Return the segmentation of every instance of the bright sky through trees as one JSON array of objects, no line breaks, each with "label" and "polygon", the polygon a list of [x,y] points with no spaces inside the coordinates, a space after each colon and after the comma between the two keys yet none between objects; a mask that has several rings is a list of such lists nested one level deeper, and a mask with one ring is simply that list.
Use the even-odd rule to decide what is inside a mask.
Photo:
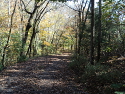
[{"label": "bright sky through trees", "polygon": [[[68,5],[73,7],[74,6],[74,2],[72,1],[67,1],[67,3]],[[97,7],[97,2],[100,0],[95,0],[95,7]],[[80,1],[81,0],[79,0],[79,1]],[[76,4],[77,4],[77,3],[76,2]]]}]

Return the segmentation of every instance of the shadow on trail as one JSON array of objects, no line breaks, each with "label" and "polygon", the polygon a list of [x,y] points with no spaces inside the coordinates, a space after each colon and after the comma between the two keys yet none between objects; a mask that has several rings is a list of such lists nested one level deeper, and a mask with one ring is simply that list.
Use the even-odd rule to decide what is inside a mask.
[{"label": "shadow on trail", "polygon": [[70,62],[69,59],[69,55],[67,54],[63,54],[65,55],[51,55],[43,57],[39,57],[32,60],[26,61],[28,62],[19,63],[13,66],[8,67],[7,69],[0,73],[0,94],[87,94],[82,91],[77,89],[76,84],[70,82],[65,79],[64,81],[63,76],[67,76],[63,74],[64,70],[66,67],[68,62]]}]

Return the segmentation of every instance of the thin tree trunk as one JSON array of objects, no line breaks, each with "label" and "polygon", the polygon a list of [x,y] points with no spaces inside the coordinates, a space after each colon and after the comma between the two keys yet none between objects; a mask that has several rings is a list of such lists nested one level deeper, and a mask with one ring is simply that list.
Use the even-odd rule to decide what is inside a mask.
[{"label": "thin tree trunk", "polygon": [[[29,55],[30,58],[32,48],[32,44],[34,39],[36,35],[36,31],[34,26],[32,35],[30,41],[30,42],[26,55],[30,54]],[[29,54],[29,52],[30,52],[30,53]]]},{"label": "thin tree trunk", "polygon": [[[44,12],[47,7],[49,3],[49,1],[48,1],[45,7],[40,10],[38,16],[36,13],[36,17],[33,24],[33,30],[32,35],[30,41],[30,43],[27,50],[26,57],[28,54],[29,53],[29,57],[30,57],[32,49],[32,45],[33,41],[35,39],[36,33],[39,31],[35,28],[38,28],[39,24],[39,22],[38,21],[42,19],[43,16],[42,15],[41,17],[42,13],[44,16],[46,12],[43,14],[43,12]],[[37,10],[37,6],[35,9],[36,9],[35,12]],[[29,51],[30,51],[31,52],[29,52]]]},{"label": "thin tree trunk", "polygon": [[125,39],[123,38],[122,37],[122,41],[123,49],[123,53],[122,53],[124,57],[125,55]]},{"label": "thin tree trunk", "polygon": [[9,34],[7,40],[7,41],[4,47],[3,52],[1,63],[4,68],[4,63],[6,52],[7,47],[8,47],[11,36],[12,28],[13,22],[13,18],[16,8],[16,6],[17,0],[15,2],[15,3],[13,11],[11,16],[10,23],[10,27]]},{"label": "thin tree trunk", "polygon": [[[31,27],[32,27],[31,23],[32,24],[31,22],[37,10],[40,6],[36,6],[38,5],[35,3],[34,8],[32,12],[30,12],[27,10],[23,0],[20,0],[20,3],[21,1],[24,6],[25,12],[29,14],[30,16],[27,23],[24,36],[22,39],[22,48],[20,53],[20,57],[21,57],[25,54],[24,53],[23,54],[24,50],[28,36],[28,33]],[[41,4],[42,6],[42,3]]]},{"label": "thin tree trunk", "polygon": [[31,25],[31,21],[35,12],[35,10],[30,16],[28,22],[26,26],[25,33],[25,34],[22,40],[22,48],[20,54],[21,57],[23,54],[23,53],[26,43],[28,37],[28,33],[30,29],[32,26]]},{"label": "thin tree trunk", "polygon": [[[82,26],[80,25],[79,24],[79,29],[78,42],[78,55],[80,55],[80,54],[82,43],[83,32],[85,27],[85,25],[87,18],[90,6],[90,2],[89,5],[84,19],[81,19],[80,16],[81,18],[81,13],[79,11],[79,19],[81,20],[79,20],[81,25],[82,22]],[[83,12],[84,12],[84,11],[83,10]],[[82,14],[82,16],[83,16],[83,15]],[[83,22],[83,20],[84,20],[84,21]]]},{"label": "thin tree trunk", "polygon": [[90,62],[93,66],[94,64],[94,36],[93,38],[94,32],[94,0],[91,0],[91,44],[90,45],[91,47],[90,51],[91,49],[90,56]]},{"label": "thin tree trunk", "polygon": [[97,62],[99,62],[100,58],[101,46],[101,23],[102,25],[101,20],[101,14],[102,16],[101,11],[101,0],[99,0],[99,22],[98,20],[99,24],[98,35],[98,43],[97,56]]}]

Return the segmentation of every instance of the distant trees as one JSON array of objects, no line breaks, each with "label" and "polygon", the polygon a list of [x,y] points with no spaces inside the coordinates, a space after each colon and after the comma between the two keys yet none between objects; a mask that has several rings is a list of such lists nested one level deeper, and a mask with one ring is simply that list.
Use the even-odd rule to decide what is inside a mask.
[{"label": "distant trees", "polygon": [[[86,84],[87,88],[90,87],[89,91],[93,91],[89,93],[94,93],[93,90],[97,90],[95,94],[99,93],[103,93],[102,92],[107,94],[115,92],[118,90],[121,91],[122,88],[117,88],[117,89],[111,86],[115,84],[113,83],[124,83],[122,76],[124,75],[124,74],[121,63],[124,63],[124,59],[125,55],[124,50],[125,52],[125,32],[124,34],[125,28],[125,10],[124,12],[125,7],[124,3],[125,3],[123,0],[98,0],[97,5],[98,6],[94,6],[94,0],[89,0],[90,4],[91,4],[89,9],[85,26],[82,25],[81,28],[84,32],[80,33],[81,32],[79,28],[80,28],[79,22],[77,21],[77,27],[78,33],[82,36],[77,36],[76,39],[77,40],[81,39],[79,43],[82,44],[78,46],[80,50],[79,52],[76,48],[76,50],[73,56],[72,55],[72,60],[70,64],[70,68],[74,70],[77,76],[77,80],[85,84]],[[84,18],[87,12],[83,15]],[[78,20],[79,17],[77,15],[77,20]],[[80,21],[84,23],[84,20]],[[77,4],[78,5],[79,4],[75,2],[75,4]],[[105,90],[103,88],[107,87]],[[79,0],[82,1],[86,1],[84,0]],[[94,84],[91,83],[95,82]],[[78,40],[76,43],[77,44]],[[116,66],[115,68],[113,67]],[[114,78],[117,77],[119,78]],[[104,84],[103,86],[101,85]],[[114,85],[117,86],[119,85]]]},{"label": "distant trees", "polygon": [[84,53],[83,49],[84,51],[84,49],[82,45],[83,45],[84,36],[83,38],[84,34],[84,32],[86,28],[87,21],[89,21],[88,18],[90,6],[90,1],[86,0],[82,1],[84,0],[78,1],[76,1],[74,0],[74,7],[72,7],[68,6],[73,10],[76,11],[77,15],[76,18],[77,16],[77,29],[78,27],[77,31],[79,32],[76,32],[76,46],[77,44],[76,48],[76,52],[78,56],[85,54]]},{"label": "distant trees", "polygon": [[[108,58],[111,55],[116,55],[116,52],[119,53],[119,56],[123,55],[123,50],[120,50],[119,46],[118,45],[121,45],[124,47],[124,39],[121,35],[125,33],[121,33],[123,29],[124,24],[123,23],[124,21],[123,16],[124,18],[123,12],[124,4],[123,6],[123,1],[116,1],[110,0],[112,1],[104,0],[106,1],[98,0],[100,1],[96,4],[99,6],[95,7],[94,6],[94,2],[93,0],[87,1],[84,0],[84,1],[81,0],[81,2],[74,1],[74,7],[69,6],[72,10],[76,11],[77,15],[77,31],[79,32],[76,32],[76,52],[80,57],[82,56],[86,58],[88,59],[86,60],[90,60],[91,64],[94,64],[94,62],[98,62],[103,59],[102,58],[103,55]],[[117,44],[117,48],[116,46],[114,47],[115,44],[113,43],[119,43]],[[120,41],[122,41],[122,44],[121,43]],[[123,24],[120,24],[121,23]]]},{"label": "distant trees", "polygon": [[[0,20],[1,25],[0,26],[0,53],[0,69],[8,65],[10,65],[16,62],[21,62],[26,60],[27,58],[40,55],[44,55],[49,53],[53,53],[65,50],[65,49],[69,49],[70,45],[72,45],[71,49],[73,49],[74,41],[74,33],[72,33],[74,29],[73,26],[74,23],[68,21],[72,19],[74,18],[70,18],[68,17],[73,15],[70,14],[65,11],[66,7],[62,7],[64,6],[64,4],[60,2],[56,3],[48,0],[49,1],[44,0],[40,1],[30,0],[23,1],[25,0],[9,0],[9,2],[2,2],[2,6],[0,6],[0,9],[5,11],[1,11]],[[6,3],[8,6],[3,7]],[[65,14],[60,14],[63,12]],[[68,18],[70,19],[68,20],[66,19]]]},{"label": "distant trees", "polygon": [[[28,11],[27,9],[27,5],[26,7],[27,3],[26,5],[23,0],[20,0],[20,3],[23,5],[20,7],[24,7],[22,9],[28,14],[29,14],[28,22],[27,23],[25,28],[25,32],[22,40],[22,48],[20,53],[20,57],[22,57],[24,55],[28,55],[28,53],[30,58],[32,47],[31,48],[32,44],[32,43],[36,35],[36,34],[38,31],[39,22],[45,13],[45,10],[49,3],[49,1],[46,2],[45,0],[41,2],[39,2],[35,1],[33,6],[35,6],[30,10],[32,11]],[[28,35],[30,28],[34,28],[33,29],[30,41],[28,48],[26,52],[26,54],[24,54],[25,50],[24,50],[27,40],[29,33]]]},{"label": "distant trees", "polygon": [[[5,4],[9,4],[5,8],[1,7],[0,24],[0,28],[1,33],[0,37],[1,41],[0,48],[0,54],[1,66],[6,65],[5,63],[21,61],[26,60],[27,57],[32,57],[36,55],[40,55],[48,52],[57,52],[68,49],[71,50],[75,50],[76,57],[79,62],[81,57],[86,59],[87,61],[89,60],[91,64],[102,61],[104,56],[106,61],[110,56],[118,55],[116,56],[124,56],[125,39],[124,36],[124,23],[125,25],[124,16],[124,2],[119,0],[117,1],[105,1],[99,0],[97,7],[94,7],[94,0],[79,0],[81,1],[73,0],[72,7],[66,3],[58,2],[52,2],[55,0],[24,0],[14,0],[7,2],[2,2],[1,6]],[[64,1],[65,0],[59,0]],[[16,1],[16,6],[15,4]]]}]

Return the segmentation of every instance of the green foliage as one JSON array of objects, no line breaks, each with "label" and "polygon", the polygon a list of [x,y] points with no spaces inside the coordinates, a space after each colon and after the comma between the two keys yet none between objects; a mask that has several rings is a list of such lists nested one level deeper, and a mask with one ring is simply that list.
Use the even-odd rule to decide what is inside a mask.
[{"label": "green foliage", "polygon": [[1,63],[0,64],[0,71],[3,70],[3,67]]},{"label": "green foliage", "polygon": [[113,0],[103,0],[103,2],[106,2],[107,1],[111,3]]},{"label": "green foliage", "polygon": [[125,91],[121,92],[123,91],[116,91],[115,94],[125,94]]},{"label": "green foliage", "polygon": [[106,47],[103,51],[107,52],[111,52],[111,48],[110,47]]},{"label": "green foliage", "polygon": [[69,65],[69,67],[75,71],[76,72],[80,72],[78,71],[83,70],[81,69],[82,67],[81,61],[80,63],[78,60],[72,60],[72,61]]},{"label": "green foliage", "polygon": [[20,56],[22,57],[18,57],[18,62],[25,62],[27,59],[28,58],[24,55]]},{"label": "green foliage", "polygon": [[[114,70],[116,71],[110,69],[110,67],[105,65],[98,64],[94,65],[87,64],[85,67],[82,77],[82,81],[84,82],[88,80],[93,80],[91,81],[95,80],[99,82],[100,83],[106,83],[115,81],[119,79],[122,75],[118,70]],[[93,79],[94,78],[96,79]]]},{"label": "green foliage", "polygon": [[[98,64],[95,65],[87,64],[84,69],[83,75],[82,76],[82,80],[81,78],[82,82],[88,81],[86,80],[93,80],[94,77],[95,79],[101,75],[104,75],[106,72],[107,74],[108,66],[106,66]],[[90,79],[88,79],[88,78],[89,78]]]},{"label": "green foliage", "polygon": [[116,70],[115,71],[111,70],[110,72],[108,71],[99,75],[97,76],[99,77],[97,77],[100,81],[105,83],[106,82],[114,82],[118,80],[119,80],[122,75],[122,73],[120,71]]},{"label": "green foliage", "polygon": [[111,88],[113,88],[117,89],[123,87],[123,84],[121,83],[117,83],[115,84],[111,84]]},{"label": "green foliage", "polygon": [[76,55],[72,56],[72,60],[70,64],[69,62],[69,67],[73,70],[79,75],[83,73],[85,65],[85,64],[87,61],[83,56],[79,56]]},{"label": "green foliage", "polygon": [[13,64],[17,62],[17,58],[18,58],[21,46],[21,37],[19,33],[18,34],[18,30],[16,33],[16,31],[11,34],[11,39],[6,50],[6,54],[5,63],[4,61],[5,66],[7,66]]}]

